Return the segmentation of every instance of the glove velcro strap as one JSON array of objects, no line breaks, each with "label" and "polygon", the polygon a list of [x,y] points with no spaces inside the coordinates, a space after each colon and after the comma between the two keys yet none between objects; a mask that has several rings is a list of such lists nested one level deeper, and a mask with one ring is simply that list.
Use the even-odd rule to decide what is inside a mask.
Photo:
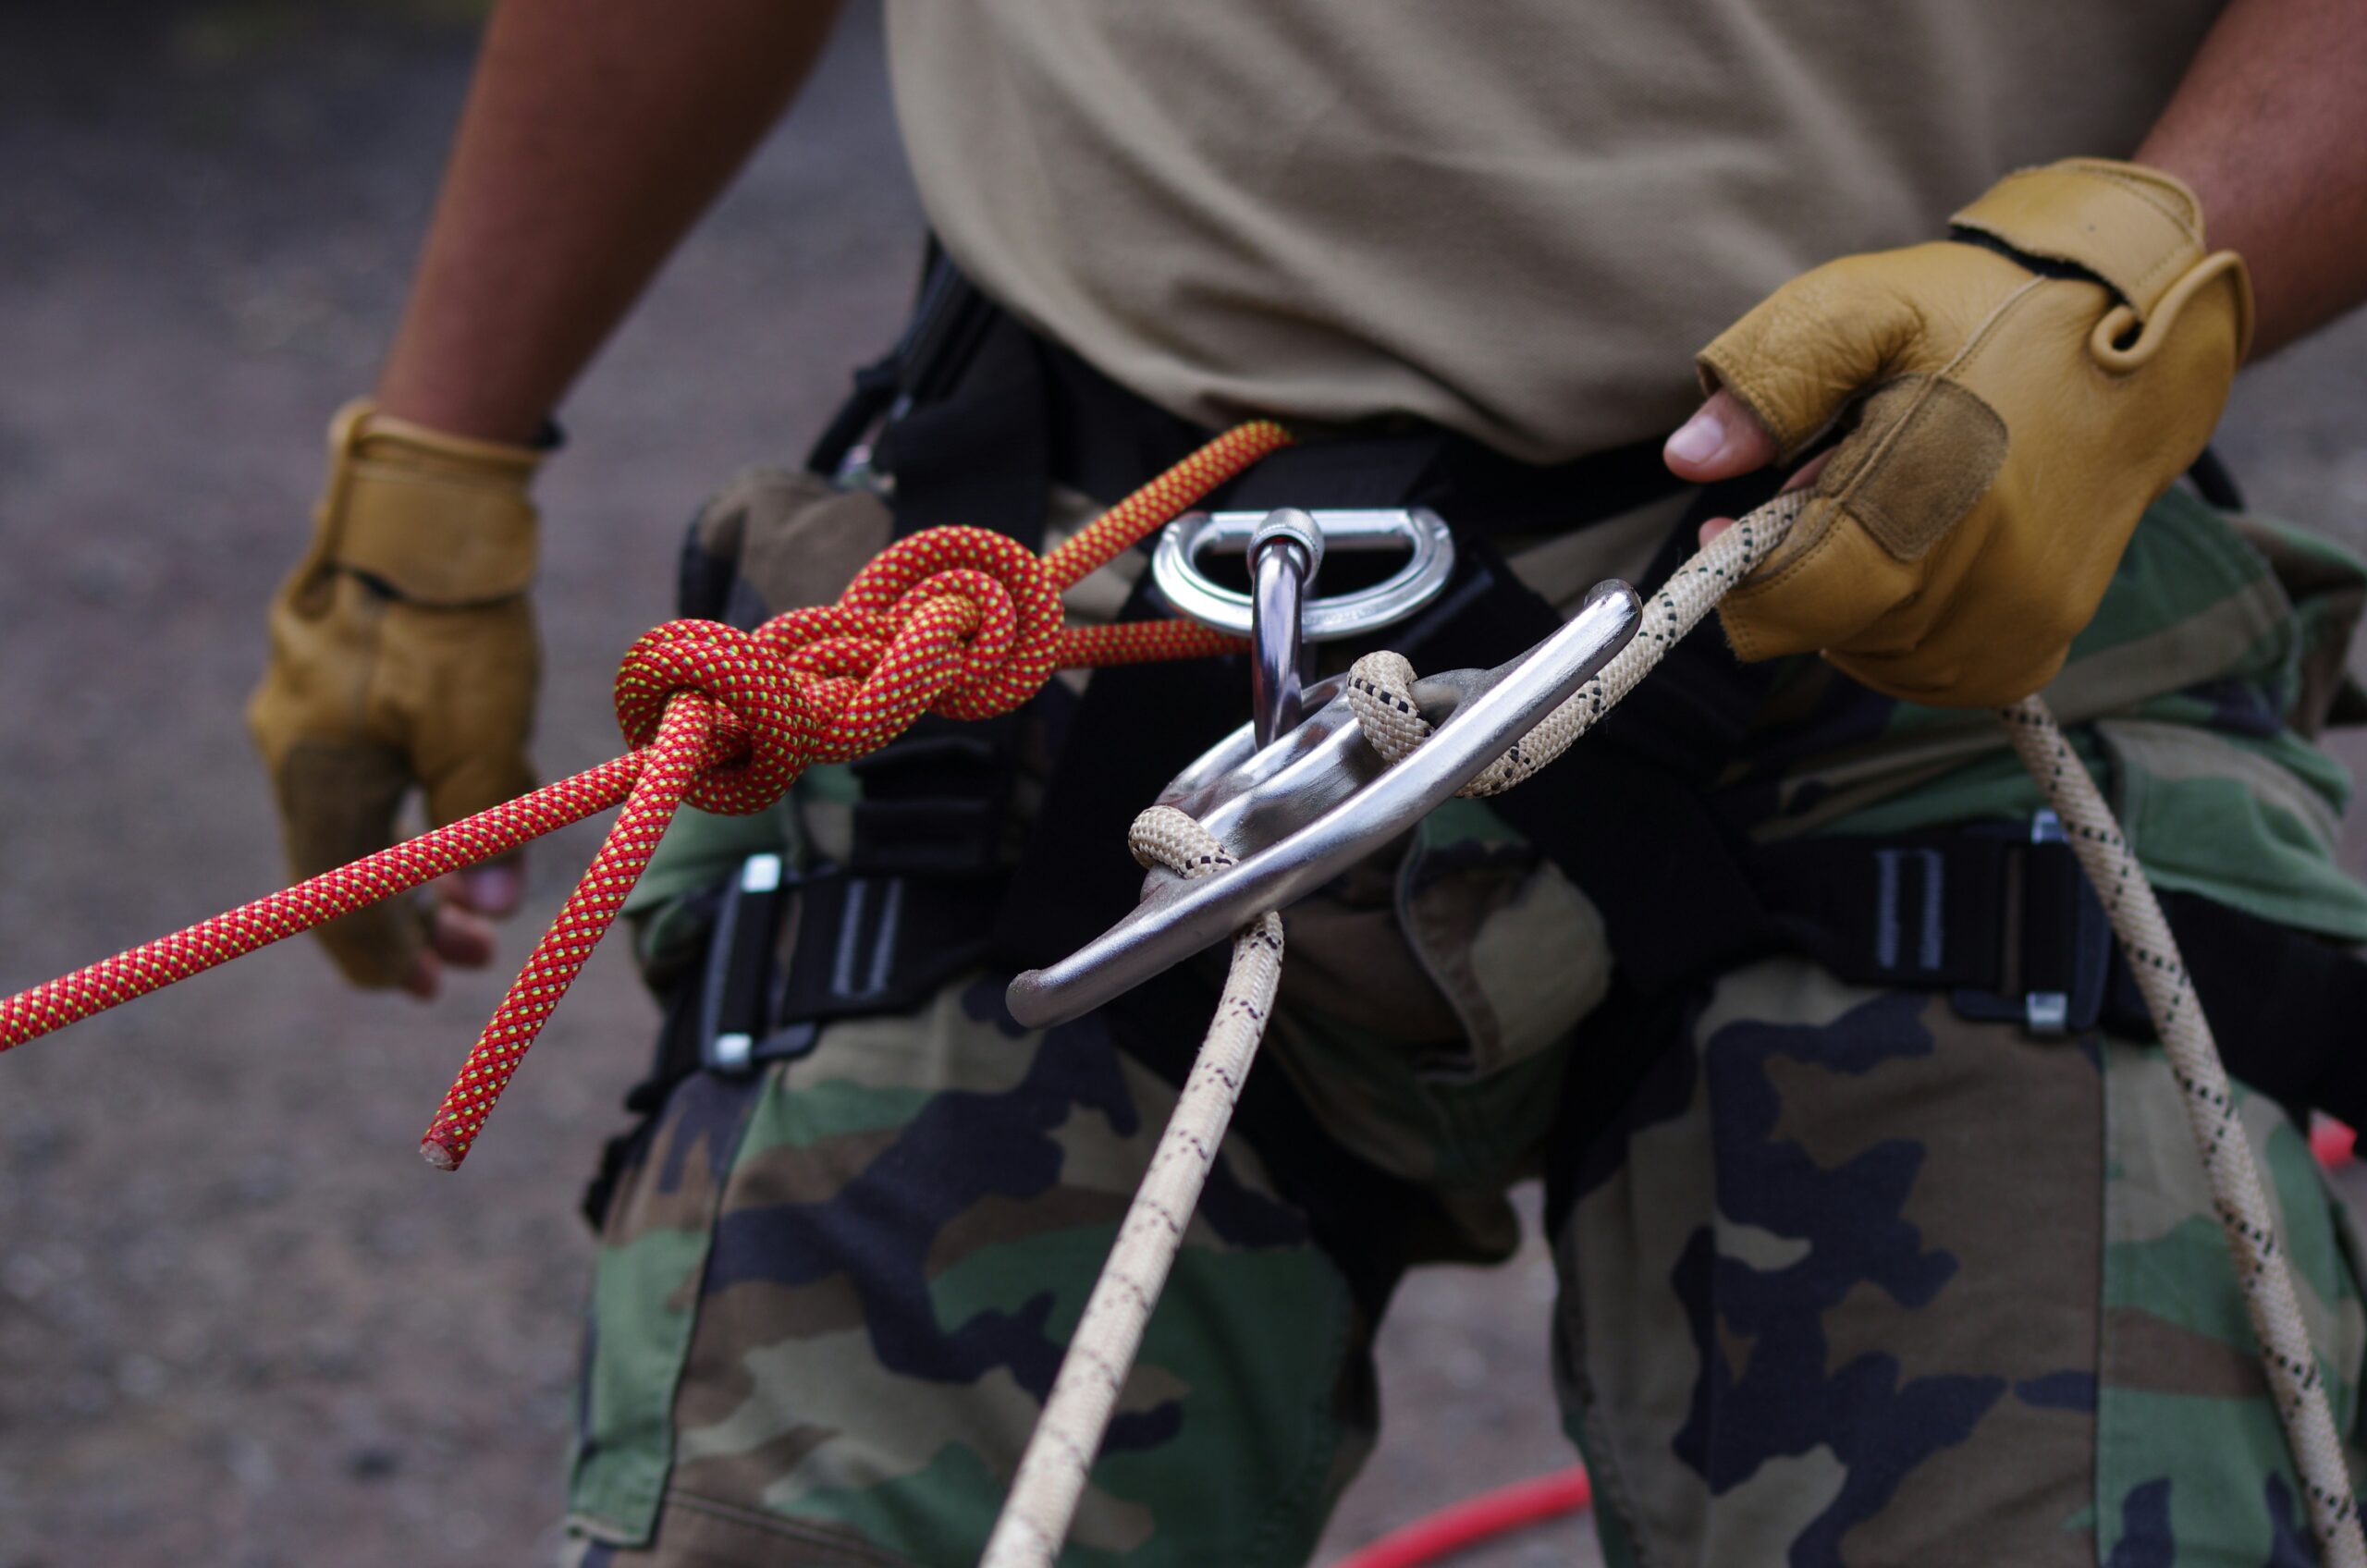
[{"label": "glove velcro strap", "polygon": [[458,437],[377,415],[365,401],[341,410],[331,430],[332,469],[319,515],[322,552],[337,566],[382,584],[409,602],[448,606],[492,602],[521,594],[530,585],[537,564],[537,515],[525,489],[541,459],[533,449]]},{"label": "glove velcro strap", "polygon": [[1990,237],[2023,256],[2078,265],[2114,289],[2142,322],[2171,288],[2204,257],[2203,228],[2199,201],[2180,180],[2147,167],[2105,160],[2070,159],[2009,175],[1950,219],[1955,227]]}]

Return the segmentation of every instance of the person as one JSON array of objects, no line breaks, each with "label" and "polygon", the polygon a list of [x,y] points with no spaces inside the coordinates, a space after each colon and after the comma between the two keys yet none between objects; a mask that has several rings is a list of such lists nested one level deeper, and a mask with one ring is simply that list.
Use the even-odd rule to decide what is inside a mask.
[{"label": "person", "polygon": [[[2367,26],[2344,0],[1829,6],[1773,0],[1449,8],[1409,4],[957,6],[889,0],[894,98],[936,246],[919,319],[808,472],[752,471],[704,509],[684,559],[687,606],[742,618],[824,601],[899,532],[969,521],[1045,545],[1224,423],[1273,416],[1305,439],[1230,491],[1234,505],[1437,504],[1487,605],[1412,638],[1429,668],[1514,652],[1600,575],[1647,578],[1784,476],[1814,491],[1797,531],[1614,726],[1498,802],[1461,802],[1289,914],[1290,962],[1268,1046],[1094,1469],[1064,1562],[1300,1563],[1373,1436],[1372,1336],[1397,1279],[1420,1262],[1502,1258],[1516,1239],[1507,1188],[1542,1171],[1558,1270],[1553,1386],[1597,1484],[1606,1557],[1630,1563],[2302,1563],[2315,1557],[2174,1083],[2115,978],[1984,707],[2044,686],[2181,915],[2208,999],[2220,950],[2337,967],[2367,932],[2367,894],[2333,863],[2343,778],[2310,737],[2358,704],[2341,665],[2367,570],[2324,541],[2243,512],[2202,453],[2238,363],[2295,341],[2367,295]],[[1237,667],[1106,672],[975,731],[933,720],[870,763],[816,770],[768,815],[683,822],[636,900],[641,952],[670,1020],[638,1127],[611,1149],[570,1503],[572,1562],[588,1565],[973,1562],[1199,1028],[1205,974],[1043,1033],[1000,1012],[1001,979],[1128,907],[1119,828],[1172,768],[1246,714]],[[272,609],[272,659],[251,712],[300,873],[381,843],[410,790],[442,821],[523,788],[534,675],[532,478],[551,411],[654,271],[793,96],[836,7],[718,0],[691,7],[497,5],[411,298],[373,399],[339,416],[313,546]],[[2346,1427],[2367,1352],[2357,1238],[2271,1084],[2245,1105]],[[484,963],[519,878],[505,865],[461,877],[434,906],[352,916],[328,944],[356,982],[432,994],[444,965]],[[2227,960],[2214,1017],[2275,1016],[2299,1060],[2339,1034],[2322,995]],[[741,962],[748,928],[774,1000],[727,1060],[708,977]],[[1125,562],[1072,599],[1081,616],[1143,601]]]}]

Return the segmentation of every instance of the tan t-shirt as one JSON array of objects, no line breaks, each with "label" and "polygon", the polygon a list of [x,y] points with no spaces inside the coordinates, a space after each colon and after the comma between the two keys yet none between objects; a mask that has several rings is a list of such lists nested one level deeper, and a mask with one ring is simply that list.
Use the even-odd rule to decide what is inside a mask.
[{"label": "tan t-shirt", "polygon": [[1331,423],[1404,412],[1437,421],[1531,461],[1561,459],[1665,432],[1693,406],[1692,352],[1779,283],[1830,257],[1935,238],[1948,214],[2011,168],[2072,153],[2127,156],[2166,100],[2219,6],[2218,0],[889,0],[889,56],[898,110],[926,210],[951,254],[990,295],[1158,404],[1210,424],[1257,412]]}]

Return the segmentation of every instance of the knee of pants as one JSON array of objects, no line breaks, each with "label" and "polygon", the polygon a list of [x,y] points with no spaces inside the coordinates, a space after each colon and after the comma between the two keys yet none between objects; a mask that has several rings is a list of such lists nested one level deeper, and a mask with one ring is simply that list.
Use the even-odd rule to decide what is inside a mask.
[{"label": "knee of pants", "polygon": [[[1008,1033],[956,986],[914,1017],[845,1022],[824,1029],[813,1052],[742,1080],[700,1074],[681,1084],[638,1145],[608,1216],[597,1260],[570,1519],[587,1562],[730,1565],[779,1561],[968,1564],[975,1561],[1091,1286],[1175,1097],[1171,1085],[1120,1049],[1098,1019],[1042,1034]],[[1368,1436],[1369,1331],[1344,1279],[1238,1136],[1220,1155],[1096,1466],[1063,1562],[1123,1564],[1300,1562]]]},{"label": "knee of pants", "polygon": [[[2050,1041],[1956,1016],[1942,997],[1851,988],[1805,962],[1778,960],[1725,976],[1577,1175],[1555,1239],[1564,1282],[1555,1347],[1566,1420],[1592,1463],[1612,1524],[1647,1562],[1821,1565],[1969,1561],[2072,1564],[2306,1562],[2307,1518],[2177,1086],[2157,1048],[2106,1037]],[[2350,1224],[2282,1109],[2252,1096],[2241,1119],[2271,1188],[2340,1422],[2352,1427],[2366,1329]]]}]

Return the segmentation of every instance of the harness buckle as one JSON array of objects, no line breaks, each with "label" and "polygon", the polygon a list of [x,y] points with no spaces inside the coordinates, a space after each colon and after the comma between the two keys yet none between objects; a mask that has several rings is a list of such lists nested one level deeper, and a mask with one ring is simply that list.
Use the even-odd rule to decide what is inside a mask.
[{"label": "harness buckle", "polygon": [[[2024,828],[2006,829],[2023,847],[2005,860],[1999,937],[2000,983],[1996,990],[1958,987],[1950,993],[1954,1009],[1968,1020],[2017,1022],[2031,1036],[2055,1037],[2094,1027],[2103,1011],[2111,984],[2115,946],[2109,920],[2069,846],[2064,826],[2054,810],[2041,807]],[[1976,827],[1967,831],[1995,836],[1997,828]]]},{"label": "harness buckle", "polygon": [[780,974],[774,952],[786,899],[804,878],[779,852],[759,852],[747,857],[725,888],[717,910],[697,998],[696,1036],[700,1067],[727,1075],[745,1074],[767,1060],[800,1054],[812,1044],[814,1025],[795,1023],[779,1030]]}]

